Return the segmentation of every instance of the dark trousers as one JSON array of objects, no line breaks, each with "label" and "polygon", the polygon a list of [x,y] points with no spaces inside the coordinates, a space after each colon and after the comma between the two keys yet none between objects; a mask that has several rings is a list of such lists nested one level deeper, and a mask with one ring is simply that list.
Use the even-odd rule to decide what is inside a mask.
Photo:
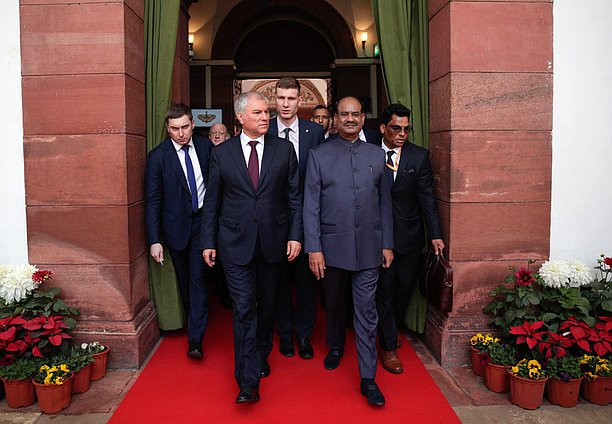
[{"label": "dark trousers", "polygon": [[361,378],[375,378],[377,362],[376,343],[376,335],[377,317],[375,296],[378,277],[378,268],[374,268],[357,271],[350,271],[338,268],[326,266],[324,286],[326,304],[327,326],[327,341],[328,347],[343,350],[345,345],[345,302],[347,290],[350,283],[352,289],[354,309],[354,325],[358,357],[359,370]]},{"label": "dark trousers", "polygon": [[267,357],[272,349],[272,336],[274,325],[275,288],[278,272],[278,264],[271,264],[265,261],[258,240],[253,258],[247,265],[238,265],[226,262],[223,263],[225,274],[233,305],[233,331],[234,341],[235,377],[239,388],[258,388],[261,369],[261,359]]},{"label": "dark trousers", "polygon": [[172,259],[183,305],[187,315],[187,323],[188,341],[201,342],[204,336],[208,320],[208,270],[203,260],[202,252],[199,248],[199,244],[201,224],[201,212],[193,214],[190,239],[185,249],[179,250],[168,248]]},{"label": "dark trousers", "polygon": [[394,259],[390,267],[387,269],[380,267],[380,274],[376,297],[376,304],[379,318],[378,325],[379,342],[383,350],[393,350],[397,349],[397,326],[403,322],[406,310],[419,272],[421,261],[422,252],[414,252],[406,254],[399,254],[394,251]]},{"label": "dark trousers", "polygon": [[[282,339],[292,337],[294,326],[297,338],[309,338],[314,328],[316,313],[316,299],[314,283],[314,277],[309,268],[308,255],[301,252],[294,261],[283,264],[277,288],[277,303],[276,326],[278,335]],[[295,286],[295,302],[294,304],[293,287]]]}]

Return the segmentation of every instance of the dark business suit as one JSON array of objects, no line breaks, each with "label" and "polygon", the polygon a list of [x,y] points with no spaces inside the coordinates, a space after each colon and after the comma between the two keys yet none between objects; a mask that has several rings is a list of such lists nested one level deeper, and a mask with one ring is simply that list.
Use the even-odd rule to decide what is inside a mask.
[{"label": "dark business suit", "polygon": [[[281,339],[291,339],[294,325],[297,338],[309,338],[314,327],[316,314],[316,299],[314,285],[314,278],[309,268],[307,255],[302,251],[294,261],[286,264],[281,271],[277,292],[277,312],[276,316],[277,332]],[[299,131],[298,138],[299,158],[300,192],[302,195],[309,153],[312,148],[324,142],[324,130],[322,126],[310,121],[299,119],[298,124]],[[278,132],[278,118],[271,120],[268,133],[277,136]],[[293,304],[293,285],[295,281],[295,308]]]},{"label": "dark business suit", "polygon": [[205,201],[201,240],[204,249],[217,249],[217,253],[223,262],[225,273],[233,304],[233,323],[235,366],[235,377],[240,388],[259,388],[261,357],[267,357],[272,348],[272,334],[274,322],[274,300],[278,263],[286,259],[287,245],[288,240],[302,241],[301,203],[299,196],[299,180],[297,159],[292,145],[286,141],[270,135],[265,135],[258,189],[254,189],[249,176],[239,135],[213,148],[209,170],[209,177]]},{"label": "dark business suit", "polygon": [[[174,267],[184,307],[188,314],[188,341],[201,342],[207,325],[208,316],[206,274],[201,254],[199,235],[201,224],[201,209],[196,213],[192,212],[191,196],[187,180],[172,139],[168,138],[157,147],[149,152],[145,174],[146,222],[149,245],[164,242],[170,253]],[[192,140],[201,170],[204,186],[207,184],[209,156],[213,145],[209,139],[193,135]]]},{"label": "dark business suit", "polygon": [[327,342],[330,349],[343,350],[345,342],[344,309],[347,286],[351,285],[355,308],[355,318],[354,322],[360,374],[361,378],[374,379],[376,371],[377,358],[375,346],[377,319],[375,297],[378,269],[382,260],[382,249],[393,249],[391,199],[384,173],[384,154],[378,146],[358,140],[352,143],[339,137],[311,150],[304,189],[304,232],[306,253],[323,252],[326,266],[324,284],[327,319]]},{"label": "dark business suit", "polygon": [[379,323],[378,328],[381,346],[384,350],[395,350],[397,341],[397,325],[402,322],[419,271],[421,260],[421,251],[425,241],[423,222],[424,220],[429,240],[442,239],[442,233],[433,192],[434,185],[433,174],[427,150],[406,141],[402,149],[397,174],[391,189],[393,209],[394,244],[394,261],[389,269],[381,269],[379,286],[377,293],[377,307],[379,315]]}]

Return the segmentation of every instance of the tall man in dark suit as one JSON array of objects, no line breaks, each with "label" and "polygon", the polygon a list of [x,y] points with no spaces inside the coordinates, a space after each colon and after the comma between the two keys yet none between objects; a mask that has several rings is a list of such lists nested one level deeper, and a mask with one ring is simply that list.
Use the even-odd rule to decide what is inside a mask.
[{"label": "tall man in dark suit", "polygon": [[275,288],[279,264],[285,260],[293,261],[301,251],[302,227],[298,164],[292,144],[267,133],[269,125],[269,109],[265,97],[257,92],[247,92],[238,96],[234,104],[236,115],[242,126],[242,133],[215,147],[212,152],[201,236],[205,262],[210,266],[214,266],[217,254],[222,260],[233,305],[233,324],[235,367],[235,378],[240,389],[236,403],[259,401],[259,378],[270,373],[267,358],[272,348],[272,336],[274,325]]},{"label": "tall man in dark suit", "polygon": [[[288,357],[294,356],[293,332],[295,327],[299,356],[304,359],[311,359],[313,355],[313,349],[309,339],[314,327],[316,312],[316,298],[313,277],[309,269],[307,256],[303,252],[294,261],[283,268],[277,289],[277,330],[280,340],[279,349],[281,354]],[[323,127],[310,121],[299,119],[297,115],[300,103],[302,99],[300,92],[301,88],[299,81],[292,77],[283,77],[276,84],[276,107],[278,116],[270,121],[269,133],[291,142],[294,148],[299,163],[300,193],[302,193],[305,174],[310,149],[325,141]],[[293,288],[295,282],[295,308],[293,302]]]},{"label": "tall man in dark suit", "polygon": [[169,137],[149,153],[145,174],[146,222],[151,257],[163,265],[164,251],[161,242],[165,241],[173,261],[182,300],[188,315],[187,329],[188,333],[188,356],[197,359],[203,358],[202,343],[208,319],[208,294],[206,282],[207,274],[202,260],[199,236],[201,225],[202,208],[207,182],[209,158],[213,143],[208,139],[193,135],[194,122],[190,108],[181,104],[172,104],[166,115],[166,125]]},{"label": "tall man in dark suit", "polygon": [[344,310],[347,286],[352,288],[354,307],[354,324],[361,381],[360,390],[370,403],[379,406],[384,405],[385,400],[375,381],[377,363],[376,344],[377,315],[375,297],[379,266],[389,267],[393,259],[393,251],[391,198],[384,172],[384,155],[378,146],[360,141],[358,135],[365,118],[359,101],[352,97],[346,97],[339,102],[337,112],[338,129],[340,136],[311,150],[304,190],[304,225],[305,249],[309,256],[310,268],[317,279],[324,278],[327,320],[327,340],[329,351],[324,362],[326,368],[331,370],[339,366],[345,342]]},{"label": "tall man in dark suit", "polygon": [[397,326],[402,322],[418,273],[421,260],[421,250],[424,244],[423,220],[433,249],[438,253],[444,249],[440,222],[433,193],[433,174],[427,150],[406,141],[411,130],[409,109],[399,103],[386,106],[381,115],[380,131],[383,136],[381,148],[385,151],[386,175],[390,183],[393,208],[394,262],[388,269],[381,268],[377,293],[378,327],[381,363],[387,371],[398,374],[404,371],[397,353]]}]

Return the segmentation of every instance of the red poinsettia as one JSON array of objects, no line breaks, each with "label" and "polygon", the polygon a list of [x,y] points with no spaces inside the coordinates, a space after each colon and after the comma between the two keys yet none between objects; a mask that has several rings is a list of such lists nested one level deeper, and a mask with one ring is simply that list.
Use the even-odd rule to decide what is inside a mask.
[{"label": "red poinsettia", "polygon": [[523,325],[519,326],[515,326],[510,328],[510,333],[518,336],[517,339],[517,344],[527,343],[529,349],[533,349],[538,343],[543,341],[543,337],[548,333],[545,331],[537,331],[544,325],[544,321],[538,321],[531,323],[524,321]]},{"label": "red poinsettia", "polygon": [[603,259],[603,263],[610,267],[612,267],[612,257],[606,257]]}]

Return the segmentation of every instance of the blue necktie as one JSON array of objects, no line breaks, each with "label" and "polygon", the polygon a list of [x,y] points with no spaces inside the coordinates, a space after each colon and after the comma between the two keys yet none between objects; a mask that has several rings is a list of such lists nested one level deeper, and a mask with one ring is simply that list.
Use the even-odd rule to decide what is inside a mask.
[{"label": "blue necktie", "polygon": [[389,166],[394,167],[395,165],[392,159],[393,154],[395,154],[395,151],[391,150],[390,149],[387,153],[387,162],[386,162],[388,166],[385,167],[385,173],[387,177],[390,189],[392,188],[394,181],[394,171]]},{"label": "blue necktie", "polygon": [[191,195],[192,211],[197,213],[198,209],[198,196],[196,183],[194,169],[189,154],[189,145],[185,145],[181,147],[185,154],[185,162],[187,173],[187,178],[190,191]]}]

